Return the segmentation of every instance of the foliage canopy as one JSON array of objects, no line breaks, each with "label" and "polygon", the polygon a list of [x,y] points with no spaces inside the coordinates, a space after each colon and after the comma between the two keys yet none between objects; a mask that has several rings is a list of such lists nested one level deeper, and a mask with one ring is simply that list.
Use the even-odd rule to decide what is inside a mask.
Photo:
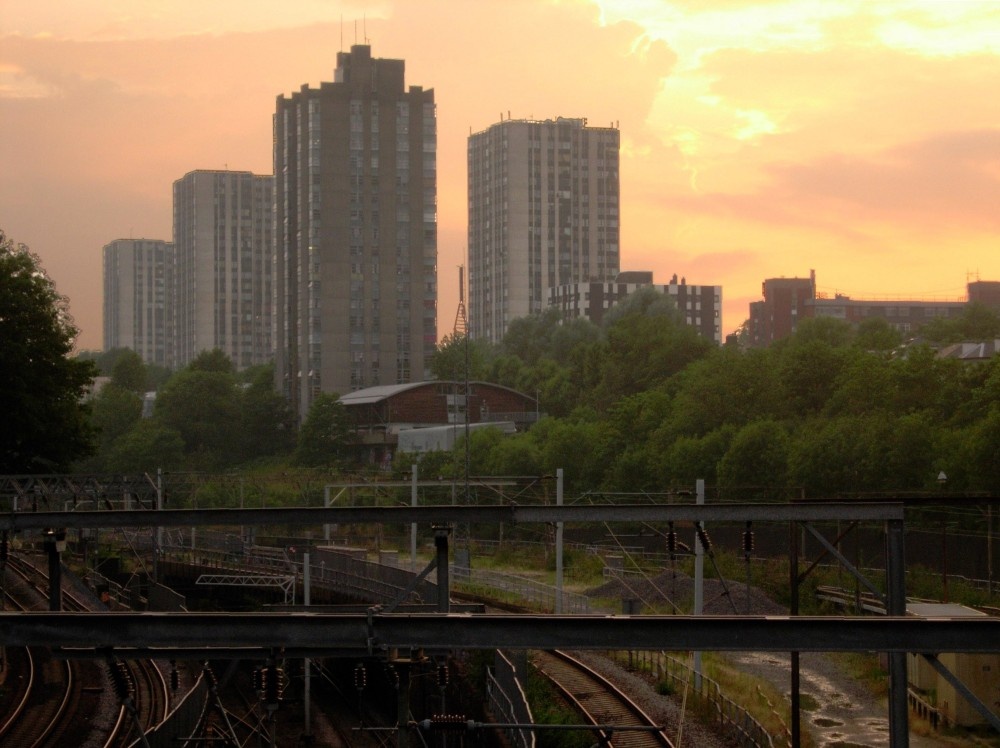
[{"label": "foliage canopy", "polygon": [[71,354],[77,331],[69,314],[66,298],[57,293],[54,284],[44,271],[39,258],[23,244],[16,245],[0,230],[0,410],[4,415],[4,428],[0,430],[0,474],[16,474],[58,472],[68,469],[73,461],[94,451],[93,431],[88,420],[89,407],[83,400],[97,372],[92,362],[73,359]]}]

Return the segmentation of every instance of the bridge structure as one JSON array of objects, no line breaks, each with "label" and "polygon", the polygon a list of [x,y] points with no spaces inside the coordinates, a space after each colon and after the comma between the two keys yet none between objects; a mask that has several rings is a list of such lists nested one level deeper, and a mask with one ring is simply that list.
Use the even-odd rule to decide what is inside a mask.
[{"label": "bridge structure", "polygon": [[[510,649],[624,649],[750,651],[789,651],[793,653],[793,719],[798,711],[795,659],[801,651],[882,651],[888,654],[890,674],[889,722],[891,748],[909,745],[906,663],[907,652],[927,653],[930,659],[943,652],[1000,652],[1000,618],[927,618],[906,616],[903,503],[899,502],[814,502],[793,504],[516,505],[476,506],[305,507],[236,509],[86,509],[79,511],[33,511],[22,506],[0,516],[0,533],[40,533],[56,537],[67,529],[267,526],[385,523],[417,524],[434,528],[436,557],[421,574],[413,574],[414,585],[436,571],[437,597],[434,612],[399,612],[406,597],[358,613],[322,611],[214,614],[170,613],[0,613],[0,639],[9,646],[48,645],[72,649],[81,656],[111,648],[153,654],[162,650],[174,657],[247,657],[249,651],[274,652],[305,657],[371,655],[391,650]],[[552,524],[573,522],[671,524],[776,522],[788,524],[791,548],[789,573],[793,615],[764,617],[520,615],[454,612],[448,594],[448,541],[451,528],[464,523]],[[805,575],[798,570],[797,538],[803,530],[885,604],[886,617],[798,617],[798,588]],[[876,523],[884,527],[885,592],[853,566],[819,528],[819,523]],[[1000,731],[996,716],[980,703],[981,712]],[[54,542],[49,553],[59,554]]]}]

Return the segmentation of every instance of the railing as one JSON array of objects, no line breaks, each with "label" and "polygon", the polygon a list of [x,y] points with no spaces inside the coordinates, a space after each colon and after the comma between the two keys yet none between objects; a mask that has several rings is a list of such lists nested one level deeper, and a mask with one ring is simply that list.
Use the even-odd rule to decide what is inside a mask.
[{"label": "railing", "polygon": [[908,688],[907,693],[907,697],[910,710],[919,717],[929,723],[933,730],[937,730],[945,720],[940,711],[924,699],[912,688]]},{"label": "railing", "polygon": [[[779,748],[790,743],[790,732],[771,703],[767,702],[773,714],[783,725],[784,741],[776,745],[775,738],[746,709],[723,694],[721,687],[716,681],[696,673],[691,667],[663,652],[637,651],[625,653],[630,667],[647,669],[655,674],[657,680],[669,682],[674,690],[681,692],[687,688],[703,703],[709,706],[712,714],[722,729],[742,748]],[[613,653],[619,656],[623,653]]]},{"label": "railing", "polygon": [[[473,569],[451,565],[450,575],[454,585],[463,587],[468,591],[487,590],[489,595],[503,602],[522,604],[545,611],[555,611],[559,592],[555,586],[522,577],[489,570]],[[562,590],[561,595],[563,613],[591,613],[590,600],[586,596]]]},{"label": "railing", "polygon": [[[514,665],[504,652],[498,650],[495,654],[494,667],[487,672],[487,696],[489,708],[498,721],[508,724],[533,724],[534,720],[525,692]],[[516,748],[534,748],[537,739],[533,730],[511,727],[504,730],[508,743]]]},{"label": "railing", "polygon": [[87,569],[84,581],[90,589],[96,591],[100,590],[100,601],[111,608],[117,607],[127,609],[144,608],[144,601],[141,597],[137,599],[132,590],[106,577],[93,569]]}]

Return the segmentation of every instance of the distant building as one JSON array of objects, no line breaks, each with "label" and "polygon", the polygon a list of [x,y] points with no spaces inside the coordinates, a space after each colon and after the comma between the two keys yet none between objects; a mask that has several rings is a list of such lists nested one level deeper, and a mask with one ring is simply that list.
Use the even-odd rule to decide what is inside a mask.
[{"label": "distant building", "polygon": [[978,303],[994,309],[1000,309],[1000,281],[974,281],[967,284],[968,299],[970,303]]},{"label": "distant building", "polygon": [[751,302],[748,324],[749,345],[753,347],[765,347],[774,342],[790,335],[795,331],[799,320],[810,315],[806,309],[808,303],[816,298],[815,272],[811,270],[809,278],[774,278],[764,280],[762,286],[763,301]]},{"label": "distant building", "polygon": [[174,244],[163,240],[137,239],[118,239],[103,247],[103,345],[105,350],[116,348],[129,348],[139,354],[145,363],[162,366],[170,365],[172,351],[171,340],[171,293],[173,285]]},{"label": "distant building", "polygon": [[749,346],[763,347],[794,333],[801,319],[826,317],[844,320],[855,326],[867,319],[876,318],[883,319],[891,326],[905,335],[916,333],[926,323],[939,318],[950,319],[960,317],[966,310],[970,301],[992,305],[1000,301],[1000,283],[979,281],[968,284],[968,300],[865,299],[853,298],[839,293],[830,298],[816,292],[815,272],[811,270],[809,278],[786,278],[766,279],[763,284],[763,301],[751,302],[748,324]]},{"label": "distant building", "polygon": [[[339,400],[345,407],[355,433],[357,454],[363,461],[384,465],[390,462],[400,440],[400,434],[414,429],[429,430],[423,435],[410,434],[403,440],[410,451],[426,451],[436,444],[454,444],[455,433],[463,432],[467,419],[470,427],[490,424],[509,432],[512,428],[522,430],[534,423],[539,416],[537,399],[500,385],[477,381],[469,382],[468,396],[465,396],[465,382],[434,380],[414,383],[367,388],[343,395]],[[449,425],[455,432],[449,437],[440,430]]]},{"label": "distant building", "polygon": [[902,333],[907,334],[914,332],[928,322],[936,318],[953,318],[961,316],[967,308],[967,302],[963,301],[876,300],[854,299],[837,293],[833,298],[814,298],[807,303],[807,316],[833,318],[845,320],[855,326],[867,318],[883,318],[888,324]]},{"label": "distant building", "polygon": [[334,81],[277,97],[274,131],[276,249],[275,280],[276,385],[288,398],[300,418],[304,418],[314,398],[321,392],[347,393],[367,387],[419,381],[429,377],[430,359],[436,348],[437,317],[436,116],[434,91],[404,84],[404,60],[373,58],[368,45],[353,45],[350,52],[338,52]]},{"label": "distant building", "polygon": [[471,338],[499,342],[513,319],[545,311],[548,288],[584,282],[610,282],[618,275],[620,263],[619,174],[620,131],[612,127],[588,127],[585,119],[560,118],[553,120],[504,120],[468,138],[468,213],[469,331]]},{"label": "distant building", "polygon": [[651,288],[672,300],[687,324],[693,327],[704,337],[722,345],[721,330],[722,286],[688,285],[683,277],[679,282],[675,274],[669,284],[653,284],[653,273],[648,271],[628,271],[619,273],[613,282],[594,282],[559,285],[548,290],[548,306],[558,308],[565,319],[584,317],[597,324],[601,323],[605,312],[628,295],[642,288]]},{"label": "distant building", "polygon": [[239,369],[268,362],[272,356],[273,177],[242,171],[196,170],[175,181],[173,186],[174,238],[176,249],[174,301],[175,313],[175,367],[181,368],[187,365],[202,351],[220,348]]}]

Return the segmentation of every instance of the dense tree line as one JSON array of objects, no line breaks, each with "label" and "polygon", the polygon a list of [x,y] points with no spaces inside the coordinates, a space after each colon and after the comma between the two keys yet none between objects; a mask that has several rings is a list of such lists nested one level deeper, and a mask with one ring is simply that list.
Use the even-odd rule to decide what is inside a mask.
[{"label": "dense tree line", "polygon": [[[795,335],[765,350],[714,346],[685,325],[667,299],[652,292],[638,292],[610,312],[601,327],[581,319],[563,323],[556,312],[515,320],[499,346],[448,336],[432,362],[436,377],[446,379],[470,378],[496,382],[539,397],[545,417],[528,432],[504,438],[499,432],[475,432],[470,443],[470,471],[484,475],[540,475],[564,468],[570,492],[659,492],[704,478],[725,497],[779,499],[794,495],[827,496],[935,489],[938,472],[946,472],[952,490],[1000,489],[1000,363],[996,360],[974,363],[938,358],[928,345],[904,345],[898,333],[881,320],[868,320],[856,329],[832,319],[805,320]],[[168,376],[127,350],[108,353],[97,362],[112,379],[93,400],[90,424],[98,435],[98,454],[77,465],[81,469],[124,471],[163,469],[218,470],[262,462],[284,465],[349,467],[349,425],[335,395],[320,396],[298,430],[287,404],[274,389],[272,366],[237,372],[219,351],[205,352],[183,370]],[[929,330],[937,342],[1000,335],[1000,321],[993,312],[973,305],[962,319],[936,321]],[[456,477],[465,470],[464,443],[453,452],[421,457],[424,473]],[[142,418],[142,392],[159,385],[151,417]],[[400,455],[396,467],[404,471],[413,457]]]},{"label": "dense tree line", "polygon": [[[497,433],[474,433],[469,447],[473,474],[546,474],[562,466],[574,493],[662,491],[704,478],[725,497],[779,499],[794,495],[828,496],[936,489],[939,472],[946,472],[949,490],[1000,490],[1000,359],[974,363],[938,358],[930,345],[908,344],[884,320],[870,319],[855,329],[845,322],[829,319],[803,320],[796,334],[764,351],[712,346],[696,336],[662,297],[639,292],[618,306],[600,328],[580,319],[563,325],[554,312],[513,322],[503,342],[494,348],[471,342],[470,378],[491,380],[539,396],[546,418],[525,433],[503,438]],[[934,343],[1000,337],[1000,317],[974,304],[961,319],[935,321],[925,332]],[[435,363],[443,377],[464,374],[464,340],[446,339]],[[453,453],[424,456],[427,471],[454,475],[464,470],[464,444]]]}]

